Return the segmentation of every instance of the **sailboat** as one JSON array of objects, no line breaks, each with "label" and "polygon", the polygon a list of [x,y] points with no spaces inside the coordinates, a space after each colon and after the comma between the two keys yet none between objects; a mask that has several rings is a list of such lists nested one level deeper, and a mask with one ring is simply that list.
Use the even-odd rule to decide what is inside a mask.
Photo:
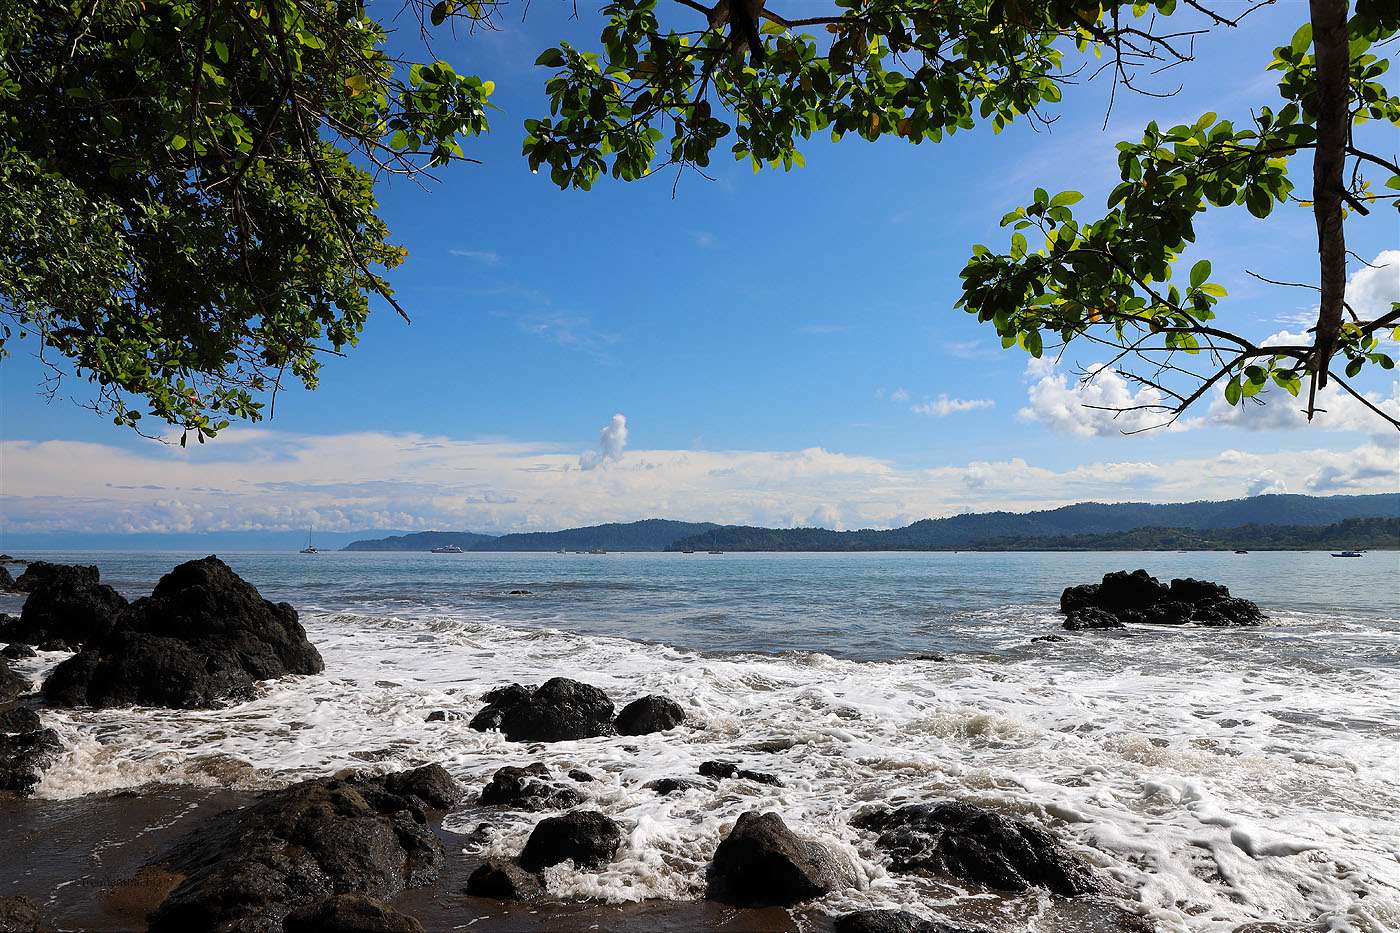
[{"label": "sailboat", "polygon": [[321,552],[312,543],[312,531],[309,527],[308,532],[308,538],[306,546],[299,552],[303,554],[318,554]]}]

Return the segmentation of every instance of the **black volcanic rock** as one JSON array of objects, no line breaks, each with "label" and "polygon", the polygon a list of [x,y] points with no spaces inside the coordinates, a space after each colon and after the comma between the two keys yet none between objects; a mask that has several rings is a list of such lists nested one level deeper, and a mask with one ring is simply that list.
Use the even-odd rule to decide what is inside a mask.
[{"label": "black volcanic rock", "polygon": [[856,883],[850,869],[839,862],[829,849],[817,842],[800,838],[791,831],[776,812],[760,813],[751,811],[742,814],[729,834],[717,848],[711,865],[707,897],[737,906],[787,906]]},{"label": "black volcanic rock", "polygon": [[648,695],[632,702],[623,708],[619,713],[614,724],[616,731],[623,735],[639,735],[665,731],[675,727],[684,721],[685,713],[678,703],[664,696],[656,695]]},{"label": "black volcanic rock", "polygon": [[14,791],[22,795],[28,795],[47,769],[56,761],[63,751],[56,731],[45,728],[16,734],[0,734],[0,790]]},{"label": "black volcanic rock", "polygon": [[439,764],[433,763],[410,770],[384,775],[381,779],[385,790],[394,795],[416,797],[424,802],[428,807],[444,811],[453,809],[465,794],[464,788]]},{"label": "black volcanic rock", "polygon": [[381,900],[391,898],[403,889],[436,881],[445,858],[442,843],[428,825],[421,797],[388,791],[396,777],[411,785],[422,785],[418,778],[391,775],[372,778],[324,779],[303,782],[265,795],[249,806],[226,811],[196,825],[151,863],[184,879],[149,917],[151,931],[277,930],[291,911],[330,895],[355,894]]},{"label": "black volcanic rock", "polygon": [[1100,584],[1085,584],[1066,588],[1061,595],[1061,611],[1067,615],[1062,627],[1073,630],[1116,628],[1131,624],[1179,625],[1190,623],[1207,626],[1244,626],[1261,624],[1265,618],[1256,603],[1231,596],[1225,585],[1191,579],[1174,579],[1167,587],[1140,569],[1130,573],[1122,571],[1106,574]]},{"label": "black volcanic rock", "polygon": [[424,927],[414,918],[402,914],[377,899],[358,894],[340,894],[321,898],[296,909],[286,916],[282,925],[283,933],[425,933]]},{"label": "black volcanic rock", "polygon": [[706,786],[698,782],[681,778],[667,777],[651,781],[642,786],[654,791],[661,796],[666,796],[677,792],[684,793],[690,790]]},{"label": "black volcanic rock", "polygon": [[929,870],[1004,891],[1023,891],[1031,887],[1041,887],[1067,897],[1100,890],[1090,865],[1064,847],[1048,832],[1034,825],[955,801],[907,806],[891,811],[877,811],[853,821],[854,826],[880,833],[876,845],[890,856],[894,871]]},{"label": "black volcanic rock", "polygon": [[17,707],[0,712],[0,733],[21,733],[37,731],[43,727],[40,718],[32,709]]},{"label": "black volcanic rock", "polygon": [[519,865],[529,872],[538,872],[547,867],[571,859],[578,868],[599,869],[613,859],[624,838],[622,826],[598,811],[576,810],[555,817],[547,818],[536,825],[519,857]]},{"label": "black volcanic rock", "polygon": [[468,879],[466,893],[477,896],[501,900],[529,900],[543,895],[544,888],[538,876],[509,861],[497,859],[489,859],[476,868]]},{"label": "black volcanic rock", "polygon": [[[78,645],[98,639],[110,632],[118,615],[127,608],[127,601],[111,587],[100,583],[97,567],[36,563],[22,576],[20,582],[29,593],[18,621],[5,626],[0,638],[27,644],[43,644],[57,639],[72,645]],[[41,570],[31,578],[37,567]]]},{"label": "black volcanic rock", "polygon": [[15,589],[15,581],[7,568],[0,565],[0,591],[6,591]]},{"label": "black volcanic rock", "polygon": [[62,579],[76,585],[80,584],[95,585],[99,584],[99,569],[94,565],[75,565],[57,564],[44,561],[35,561],[29,564],[14,584],[15,589],[30,593],[44,583]]},{"label": "black volcanic rock", "polygon": [[294,674],[320,673],[324,662],[308,640],[294,610],[288,603],[272,604],[216,557],[183,563],[162,578],[150,596],[135,601],[115,619],[112,631],[58,666],[44,684],[44,697],[55,706],[98,706],[147,705],[180,708],[206,708],[251,698],[254,682]]},{"label": "black volcanic rock", "polygon": [[27,644],[18,642],[7,645],[3,650],[0,650],[0,659],[5,660],[15,660],[33,657],[36,655],[36,651]]},{"label": "black volcanic rock", "polygon": [[612,734],[613,703],[599,688],[557,676],[534,689],[515,684],[486,693],[487,705],[471,720],[470,727],[479,731],[498,729],[511,741],[565,741]]},{"label": "black volcanic rock", "polygon": [[904,911],[871,909],[859,911],[837,917],[834,923],[834,933],[986,933],[986,931],[956,928],[940,922],[925,919]]},{"label": "black volcanic rock", "polygon": [[1070,611],[1062,626],[1065,629],[1074,631],[1094,629],[1124,628],[1124,624],[1117,616],[1103,609],[1093,606],[1086,606]]},{"label": "black volcanic rock", "polygon": [[574,788],[549,782],[550,771],[545,764],[537,762],[522,768],[509,766],[498,769],[480,794],[479,804],[504,806],[527,811],[535,811],[553,809],[568,809],[583,803],[583,796]]},{"label": "black volcanic rock", "polygon": [[748,779],[760,783],[773,786],[784,786],[782,781],[775,775],[770,773],[741,769],[735,763],[720,760],[702,762],[698,769],[698,773],[703,776],[721,779],[732,778]]},{"label": "black volcanic rock", "polygon": [[7,933],[36,933],[45,929],[40,914],[28,897],[0,897],[0,931]]},{"label": "black volcanic rock", "polygon": [[32,685],[29,679],[12,670],[5,661],[0,660],[0,702],[6,702],[31,691]]}]

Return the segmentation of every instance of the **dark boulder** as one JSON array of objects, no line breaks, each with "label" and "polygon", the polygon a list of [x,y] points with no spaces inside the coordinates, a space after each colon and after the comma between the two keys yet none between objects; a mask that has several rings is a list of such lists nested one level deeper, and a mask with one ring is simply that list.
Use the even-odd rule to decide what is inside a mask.
[{"label": "dark boulder", "polygon": [[43,728],[40,718],[31,708],[18,707],[0,712],[0,733],[6,733],[11,734],[37,731]]},{"label": "dark boulder", "polygon": [[577,868],[596,869],[601,868],[613,859],[624,838],[624,833],[620,824],[597,811],[576,810],[559,816],[544,819],[535,827],[519,857],[519,865],[530,872],[538,872],[547,867],[571,859]]},{"label": "dark boulder", "polygon": [[99,585],[99,569],[94,565],[75,565],[57,564],[44,561],[35,561],[29,564],[14,584],[15,589],[26,592],[32,592],[44,583],[60,580],[66,580],[75,585]]},{"label": "dark boulder", "polygon": [[1220,584],[1192,579],[1174,579],[1167,587],[1140,569],[1130,573],[1122,571],[1106,574],[1101,583],[1068,587],[1061,596],[1061,610],[1067,617],[1062,627],[1072,630],[1116,628],[1134,624],[1179,625],[1190,623],[1207,626],[1257,625],[1265,620],[1256,603],[1230,596],[1228,588]]},{"label": "dark boulder", "polygon": [[52,652],[71,652],[77,650],[61,638],[51,638],[36,645],[37,651]]},{"label": "dark boulder", "polygon": [[471,720],[470,727],[479,731],[498,729],[511,741],[565,741],[612,734],[613,703],[598,688],[565,678],[557,677],[534,689],[515,684],[492,691],[485,696],[488,705]]},{"label": "dark boulder", "polygon": [[21,695],[26,694],[32,691],[32,684],[29,679],[10,669],[6,661],[0,660],[0,702],[7,702]]},{"label": "dark boulder", "polygon": [[906,806],[893,811],[878,811],[853,821],[853,825],[880,833],[876,845],[890,855],[892,868],[897,871],[929,870],[1000,890],[1021,892],[1031,887],[1041,887],[1068,897],[1100,890],[1089,863],[1060,845],[1050,833],[1029,823],[979,809],[966,803],[947,802]]},{"label": "dark boulder", "polygon": [[659,795],[666,796],[676,792],[685,793],[693,789],[700,788],[706,786],[698,782],[686,779],[669,777],[654,780],[647,783],[643,786],[654,791]]},{"label": "dark boulder", "polygon": [[800,838],[789,829],[776,812],[761,813],[751,811],[742,814],[729,834],[718,846],[710,868],[708,897],[735,906],[786,906],[855,884],[851,870],[837,859],[828,848],[816,842]]},{"label": "dark boulder", "polygon": [[614,724],[616,731],[623,735],[639,735],[665,731],[675,727],[684,721],[685,713],[678,703],[664,696],[656,695],[649,695],[634,701],[623,708],[618,715]]},{"label": "dark boulder", "polygon": [[0,897],[0,930],[4,933],[37,933],[44,928],[39,912],[29,898],[22,896],[18,897]]},{"label": "dark boulder", "polygon": [[451,810],[459,803],[466,791],[440,764],[433,763],[410,770],[386,775],[382,778],[384,789],[390,793],[401,796],[414,796],[421,800],[430,808],[441,810]]},{"label": "dark boulder", "polygon": [[1097,607],[1090,606],[1072,610],[1063,623],[1062,627],[1067,630],[1076,631],[1091,629],[1123,628],[1124,624],[1116,615]]},{"label": "dark boulder", "polygon": [[731,777],[750,780],[763,784],[781,787],[784,783],[775,775],[770,773],[741,769],[733,762],[716,760],[703,762],[699,767],[698,773],[703,776],[722,779]]},{"label": "dark boulder", "polygon": [[44,728],[17,734],[0,734],[0,790],[11,791],[27,796],[40,780],[44,772],[57,761],[62,752],[62,745],[55,730]]},{"label": "dark boulder", "polygon": [[389,899],[405,888],[435,882],[445,858],[442,843],[429,826],[418,795],[394,793],[387,788],[398,775],[306,781],[265,795],[249,806],[228,811],[197,824],[151,864],[184,879],[149,917],[151,931],[276,930],[289,912],[321,898],[339,894],[358,894],[377,899]]},{"label": "dark boulder", "polygon": [[583,803],[583,796],[574,788],[549,782],[550,770],[542,763],[537,762],[522,768],[509,766],[498,769],[480,794],[479,804],[504,806],[520,810],[534,811],[554,809],[569,809]]},{"label": "dark boulder", "polygon": [[380,901],[360,894],[340,894],[319,899],[296,909],[286,916],[282,925],[283,933],[425,933],[424,927],[414,918],[402,914]]},{"label": "dark boulder", "polygon": [[570,769],[567,773],[570,778],[575,781],[581,783],[588,783],[597,780],[592,774],[581,769]]},{"label": "dark boulder", "polygon": [[1060,611],[1067,614],[1077,609],[1097,605],[1097,596],[1100,584],[1082,584],[1068,587],[1062,592],[1060,603]]},{"label": "dark boulder", "polygon": [[428,714],[425,721],[430,722],[439,722],[463,720],[467,718],[464,713],[454,710],[437,710]]},{"label": "dark boulder", "polygon": [[96,566],[45,565],[48,569],[28,586],[29,595],[24,604],[19,621],[6,627],[2,637],[28,644],[42,644],[59,639],[71,645],[80,645],[98,639],[112,631],[116,619],[128,605],[126,599],[109,586],[98,581],[98,572]]},{"label": "dark boulder", "polygon": [[8,645],[2,650],[0,650],[0,659],[7,660],[14,660],[27,658],[36,656],[36,651],[27,644],[17,642]]},{"label": "dark boulder", "polygon": [[1128,609],[1140,609],[1168,597],[1169,589],[1147,573],[1143,568],[1132,572],[1121,571],[1111,572],[1104,576],[1098,590],[1095,601],[1098,606],[1113,611]]},{"label": "dark boulder", "polygon": [[466,893],[476,896],[502,900],[529,900],[544,895],[544,888],[538,876],[509,861],[497,859],[489,859],[473,871],[467,882]]},{"label": "dark boulder", "polygon": [[986,931],[964,929],[925,919],[905,911],[871,909],[858,911],[838,917],[834,923],[834,933],[986,933]]},{"label": "dark boulder", "polygon": [[178,708],[207,708],[252,697],[254,682],[294,674],[318,674],[324,667],[318,651],[308,642],[295,610],[288,603],[272,604],[214,556],[182,564],[161,579],[150,597],[139,599],[117,617],[112,632],[60,664],[43,686],[45,698],[55,706],[90,706],[148,705]]},{"label": "dark boulder", "polygon": [[0,565],[0,591],[6,591],[15,589],[15,581],[7,568]]}]

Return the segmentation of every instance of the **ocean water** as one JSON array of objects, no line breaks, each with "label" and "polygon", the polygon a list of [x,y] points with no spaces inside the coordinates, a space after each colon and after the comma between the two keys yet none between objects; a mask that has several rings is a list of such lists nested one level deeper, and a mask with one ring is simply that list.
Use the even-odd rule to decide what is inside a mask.
[{"label": "ocean water", "polygon": [[[992,898],[931,879],[892,875],[852,818],[868,809],[950,797],[1042,824],[1101,870],[1115,903],[1160,931],[1289,930],[1383,931],[1400,928],[1400,553],[1377,552],[1355,561],[1311,553],[1153,553],[621,554],[474,554],[362,553],[221,555],[269,599],[291,601],[326,662],[325,674],[262,684],[255,701],[218,711],[40,710],[65,741],[65,755],[37,788],[40,798],[60,799],[164,783],[264,789],[349,768],[386,771],[435,761],[478,788],[498,766],[533,762],[591,771],[599,780],[579,786],[591,805],[622,821],[630,833],[617,861],[600,873],[551,868],[551,892],[612,902],[703,897],[706,861],[741,812],[776,809],[797,832],[827,843],[855,867],[861,886],[817,901],[820,912],[895,906],[935,917],[975,902],[981,923],[998,930],[1055,930],[1044,897]],[[601,686],[619,706],[648,693],[668,694],[688,710],[688,723],[666,734],[526,746],[425,716],[440,708],[474,715],[486,690],[511,682],[539,683],[558,675]],[[1124,633],[1062,633],[1056,608],[1061,588],[1140,566],[1162,579],[1185,575],[1224,583],[1271,614],[1269,625],[1251,629],[1137,628]],[[135,598],[189,553],[69,552],[26,556],[99,565],[104,581]],[[466,808],[447,818],[471,853],[514,856],[542,814],[488,814]],[[641,786],[656,777],[695,777],[700,762],[718,757],[782,777],[781,789],[737,780],[662,798]],[[15,666],[37,680],[65,655],[46,653]],[[483,818],[497,826],[488,838],[468,835]],[[1,596],[0,611],[18,612],[19,598]]]}]

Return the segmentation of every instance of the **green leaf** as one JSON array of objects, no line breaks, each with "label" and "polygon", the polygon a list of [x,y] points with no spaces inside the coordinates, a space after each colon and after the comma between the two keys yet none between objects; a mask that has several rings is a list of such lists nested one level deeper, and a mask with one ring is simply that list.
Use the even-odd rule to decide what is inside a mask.
[{"label": "green leaf", "polygon": [[1242,392],[1239,376],[1237,375],[1226,384],[1224,392],[1226,401],[1229,405],[1233,406],[1239,403]]},{"label": "green leaf", "polygon": [[1300,55],[1306,52],[1312,43],[1313,33],[1312,27],[1310,23],[1305,23],[1297,30],[1291,40],[1290,47],[1293,52]]},{"label": "green leaf", "polygon": [[1194,264],[1191,270],[1190,277],[1191,288],[1199,288],[1205,283],[1209,276],[1211,271],[1211,265],[1209,261],[1203,259]]},{"label": "green leaf", "polygon": [[1053,197],[1048,204],[1052,207],[1069,206],[1079,202],[1083,197],[1082,193],[1075,191],[1062,191]]}]

